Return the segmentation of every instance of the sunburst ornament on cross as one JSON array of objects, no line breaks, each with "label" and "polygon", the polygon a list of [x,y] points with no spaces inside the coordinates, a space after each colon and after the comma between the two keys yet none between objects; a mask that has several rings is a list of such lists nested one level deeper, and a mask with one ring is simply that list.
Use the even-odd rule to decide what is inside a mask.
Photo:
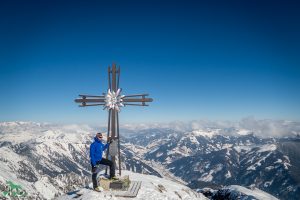
[{"label": "sunburst ornament on cross", "polygon": [[108,153],[111,157],[111,159],[115,164],[115,158],[118,154],[118,160],[119,162],[118,167],[119,171],[119,175],[121,175],[121,161],[120,150],[119,119],[118,115],[122,106],[123,107],[130,105],[135,106],[149,106],[145,103],[154,101],[152,98],[146,98],[148,94],[121,95],[122,90],[119,86],[120,71],[120,67],[117,68],[115,63],[112,67],[108,67],[108,90],[106,94],[100,95],[79,95],[80,98],[74,100],[76,103],[80,103],[79,107],[94,106],[102,106],[108,110],[108,130],[107,128],[108,137],[112,138],[115,142],[111,145],[106,154],[106,158],[108,158]]},{"label": "sunburst ornament on cross", "polygon": [[106,95],[105,96],[105,102],[104,109],[116,109],[119,113],[120,111],[120,107],[124,107],[123,100],[123,98],[126,96],[119,93],[121,93],[121,89],[119,88],[117,91],[117,92],[112,91],[111,92],[109,88],[108,91]]}]

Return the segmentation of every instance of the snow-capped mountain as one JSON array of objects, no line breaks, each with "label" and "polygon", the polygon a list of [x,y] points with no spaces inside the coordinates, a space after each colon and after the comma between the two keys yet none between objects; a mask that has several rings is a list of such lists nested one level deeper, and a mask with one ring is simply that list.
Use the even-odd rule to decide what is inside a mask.
[{"label": "snow-capped mountain", "polygon": [[[199,129],[187,132],[178,131],[168,128],[145,128],[141,130],[135,130],[138,134],[127,134],[131,136],[122,138],[121,146],[122,168],[136,173],[152,175],[181,184],[187,185],[194,190],[209,187],[222,194],[228,195],[229,190],[220,185],[241,185],[266,191],[282,199],[297,199],[299,195],[299,159],[297,152],[299,152],[299,141],[294,139],[276,139],[272,138],[264,139],[258,137],[250,131],[245,129],[225,128],[211,128]],[[0,127],[0,189],[4,192],[6,183],[9,180],[22,186],[28,193],[27,199],[51,199],[87,185],[91,182],[90,178],[89,147],[97,130],[85,125],[61,125],[27,122],[1,122]]]},{"label": "snow-capped mountain", "polygon": [[233,184],[238,185],[256,187],[268,192],[282,199],[300,199],[300,182],[299,175],[300,169],[299,156],[300,140],[296,138],[262,138],[257,136],[251,131],[243,129],[229,128],[206,128],[208,129],[197,130],[186,132],[175,131],[171,129],[152,129],[144,130],[143,134],[131,137],[127,140],[136,146],[144,147],[141,153],[136,153],[139,157],[147,160],[149,165],[153,167],[157,164],[168,173],[180,178],[192,188],[213,187],[219,188],[222,185],[229,185]]},{"label": "snow-capped mountain", "polygon": [[87,152],[86,152],[90,129],[87,127],[81,127],[79,130],[78,127],[66,126],[62,127],[45,124],[26,122],[9,122],[7,123],[1,123],[0,128],[0,151],[0,182],[4,185],[5,181],[9,180],[22,185],[34,200],[36,197],[50,199],[71,189],[73,185],[81,185],[87,183],[89,173],[88,169]]},{"label": "snow-capped mountain", "polygon": [[[10,181],[20,184],[31,195],[27,197],[33,199],[42,198],[51,199],[79,187],[87,185],[91,180],[89,153],[89,147],[96,131],[87,126],[81,125],[54,125],[29,122],[5,122],[0,124],[0,179],[1,191],[4,191],[6,181]],[[128,153],[128,155],[124,156],[123,168],[133,169],[137,172],[156,175],[160,175],[149,166],[138,160]]]},{"label": "snow-capped mountain", "polygon": [[222,199],[230,200],[234,200],[238,199],[247,200],[259,199],[266,200],[278,200],[278,199],[271,195],[257,188],[248,188],[237,185],[230,185],[222,188],[218,190],[215,190],[208,188],[197,190],[204,194],[211,199],[216,200]]}]

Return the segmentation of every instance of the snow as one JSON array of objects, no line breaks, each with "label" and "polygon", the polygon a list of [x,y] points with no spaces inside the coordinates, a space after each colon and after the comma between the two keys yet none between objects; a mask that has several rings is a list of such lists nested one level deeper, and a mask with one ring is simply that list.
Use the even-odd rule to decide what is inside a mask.
[{"label": "snow", "polygon": [[257,165],[258,166],[261,166],[261,162],[265,162],[266,158],[268,158],[272,153],[273,152],[269,152],[268,154],[260,159],[254,164],[248,167],[247,170],[254,170],[252,171],[256,170]]},{"label": "snow", "polygon": [[214,169],[210,170],[210,172],[208,173],[204,173],[199,180],[206,182],[211,182],[213,179],[213,174],[215,174],[220,171],[222,170],[223,166],[222,164],[218,164],[215,168],[214,166]]},{"label": "snow", "polygon": [[277,148],[278,147],[274,144],[265,144],[267,145],[262,145],[258,151],[256,152],[259,153],[260,153],[268,151],[275,151]]},{"label": "snow", "polygon": [[21,156],[18,154],[14,152],[10,149],[6,147],[2,147],[0,153],[0,158],[8,158],[9,160],[13,160],[14,163],[17,163],[23,161],[22,156]]},{"label": "snow", "polygon": [[230,156],[230,149],[228,148],[226,148],[226,155],[229,156]]},{"label": "snow", "polygon": [[[133,153],[134,151],[136,155],[142,155],[148,152],[146,148],[146,147],[141,146],[137,145],[133,145],[129,143],[123,143],[123,145],[126,149],[130,149]],[[158,150],[157,148],[156,150]]]},{"label": "snow", "polygon": [[264,187],[269,187],[271,184],[272,186],[273,180],[270,181],[266,181],[264,184]]},{"label": "snow", "polygon": [[[27,144],[32,142],[31,148],[33,155],[37,154],[41,159],[39,162],[40,165],[51,171],[62,172],[62,168],[50,162],[49,158],[67,157],[73,160],[68,144],[73,143],[72,147],[78,152],[82,152],[82,156],[85,157],[85,145],[90,141],[90,137],[95,133],[90,127],[82,125],[51,125],[28,122],[5,122],[0,124],[0,142],[4,142],[8,141],[18,145],[23,142]],[[11,180],[15,183],[20,184],[29,193],[39,192],[47,199],[52,199],[54,194],[61,192],[58,188],[54,188],[54,184],[62,186],[65,184],[59,179],[53,179],[54,183],[50,182],[47,177],[43,177],[44,173],[39,170],[35,170],[30,164],[25,163],[33,173],[38,178],[38,182],[28,182],[17,177],[16,172],[21,166],[18,162],[26,163],[26,156],[22,156],[16,153],[5,145],[1,147],[0,156],[0,182],[5,183],[6,180]],[[144,199],[147,195],[153,198],[148,199],[180,199],[179,195],[184,199],[194,199],[193,192],[185,187],[176,181],[168,180],[171,175],[164,171],[162,166],[157,172],[162,173],[164,179],[160,179],[156,177],[151,181],[146,178],[136,178],[139,180],[143,179],[143,183],[140,196],[136,199]],[[253,149],[255,153],[268,152],[268,156],[277,148],[275,144],[268,144],[255,149],[254,146],[232,146],[232,144],[219,144],[213,145],[209,144],[205,151],[209,152],[220,149],[227,149],[226,155],[230,155],[229,151],[232,147],[239,152],[244,150],[249,151]],[[164,144],[167,139],[162,139],[159,144],[154,142],[146,147],[132,145],[128,143],[123,144],[139,156],[141,156],[150,149],[159,157],[163,153],[158,151],[158,146]],[[190,141],[195,144],[198,143],[197,136],[202,136],[213,139],[215,135],[219,134],[218,129],[206,129],[190,132],[188,133]],[[196,149],[191,149],[184,146],[177,145],[177,147],[169,151],[167,155],[173,155],[177,158],[184,156],[188,156]],[[222,169],[222,165],[209,171],[200,178],[205,181],[212,181],[216,172]],[[287,170],[290,165],[289,157],[285,157],[276,161],[281,162]],[[88,195],[95,196],[95,199],[99,199],[99,193],[95,193],[91,190],[87,190],[86,199],[92,199]],[[248,169],[254,170],[267,157],[264,157]],[[163,183],[166,190],[161,193],[157,190],[158,185]],[[231,173],[227,170],[227,174],[223,175],[224,179],[231,177]],[[171,162],[173,156],[166,157],[166,162]],[[116,198],[108,194],[107,198],[114,199]],[[81,170],[84,167],[77,165],[77,169]],[[272,183],[265,182],[264,186]],[[184,198],[187,193],[192,193]],[[211,167],[207,163],[206,168]],[[146,175],[137,174],[142,177]],[[144,184],[144,179],[147,180]]]},{"label": "snow", "polygon": [[158,150],[160,148],[158,147],[154,148],[153,150],[149,151],[149,154],[151,154]]},{"label": "snow", "polygon": [[248,167],[247,170],[250,171],[255,171],[256,170],[256,166],[254,165],[252,165]]},{"label": "snow", "polygon": [[[13,168],[17,168],[17,166],[14,162],[12,167],[12,165],[11,165],[7,162],[0,160],[0,183],[6,183],[6,181],[11,181],[16,184],[20,185],[22,188],[23,189],[27,191],[25,192],[31,193],[35,193],[35,191],[29,186],[27,181],[20,179],[17,176],[13,171]],[[20,159],[16,156],[12,157],[8,157],[13,160],[14,159]]]},{"label": "snow", "polygon": [[249,130],[245,129],[239,129],[237,132],[238,135],[247,135],[253,133]]},{"label": "snow", "polygon": [[179,155],[180,155],[184,157],[189,156],[189,154],[191,151],[190,149],[185,146],[181,147],[177,147],[167,152],[168,157],[169,156],[172,155],[176,155],[177,159]]},{"label": "snow", "polygon": [[49,179],[47,177],[43,177],[38,180],[38,181],[34,183],[34,188],[35,186],[36,190],[42,194],[43,194],[44,198],[49,199],[53,199],[55,196],[55,192],[56,194],[57,190],[54,186],[50,184]]},{"label": "snow", "polygon": [[274,164],[278,163],[282,163],[282,160],[281,159],[277,159],[276,163],[275,161]]},{"label": "snow", "polygon": [[211,138],[219,133],[219,129],[215,129],[213,130],[209,129],[207,130],[196,130],[192,131],[193,135],[197,136],[201,136],[206,137],[211,139]]},{"label": "snow", "polygon": [[[52,163],[52,159],[65,156],[73,160],[73,156],[69,148],[69,143],[78,152],[83,152],[83,157],[84,155],[85,143],[90,140],[91,134],[96,133],[89,126],[83,125],[59,125],[42,123],[26,122],[0,122],[0,143],[3,142],[4,144],[0,149],[0,183],[4,185],[6,181],[10,181],[21,186],[31,196],[37,195],[46,199],[53,199],[54,195],[63,192],[59,188],[55,188],[56,181],[58,185],[64,186],[65,184],[57,178],[50,180],[50,178],[40,169],[35,168],[34,163],[30,163],[27,156],[14,152],[16,151],[10,144],[14,145],[19,151],[23,151],[22,146],[27,147],[23,150],[27,151],[35,157],[40,159],[38,164],[46,170],[57,173],[62,172],[63,168],[55,163]],[[24,177],[34,175],[33,180],[37,177],[38,181],[31,182],[20,177],[24,171],[30,170],[30,174],[24,174]],[[76,169],[81,170],[82,166],[78,164]],[[6,147],[5,143],[9,143]],[[22,168],[24,164],[25,168]]]},{"label": "snow", "polygon": [[228,149],[232,147],[234,145],[232,144],[226,144],[228,143],[222,145],[222,149]]},{"label": "snow", "polygon": [[156,155],[156,157],[159,157],[163,155],[163,152],[158,152]]},{"label": "snow", "polygon": [[[129,199],[142,200],[174,200],[178,199],[191,200],[206,200],[207,198],[201,194],[195,192],[189,188],[179,183],[175,182],[165,179],[154,176],[135,173],[128,171],[122,171],[124,175],[128,175],[132,181],[142,181],[142,184],[137,196],[137,197]],[[85,200],[95,200],[102,199],[107,200],[105,199],[114,200],[124,200],[129,198],[115,197],[110,191],[96,192],[89,189],[80,189],[80,193],[83,195],[78,199]],[[57,200],[66,200],[71,199],[76,195],[64,195],[62,196],[55,199]]]},{"label": "snow", "polygon": [[206,182],[211,182],[213,179],[213,175],[212,177],[213,170],[209,170],[211,171],[208,173],[204,173],[199,180]]},{"label": "snow", "polygon": [[266,171],[270,171],[274,169],[276,167],[272,166],[269,166],[265,168]]},{"label": "snow", "polygon": [[241,145],[239,146],[234,146],[233,148],[239,153],[241,153],[243,151],[248,152],[254,147],[251,145]]},{"label": "snow", "polygon": [[286,162],[284,162],[284,168],[287,170],[289,166],[290,168],[291,164]]},{"label": "snow", "polygon": [[244,187],[236,185],[230,185],[232,186],[227,186],[226,188],[236,191],[240,192],[247,195],[252,196],[258,199],[259,200],[278,200],[278,199],[271,195],[257,188],[252,189],[248,189]]},{"label": "snow", "polygon": [[231,176],[231,175],[230,171],[227,171],[227,173],[225,175],[226,178],[230,178]]},{"label": "snow", "polygon": [[195,136],[190,136],[190,139],[191,143],[199,145],[199,143]]}]

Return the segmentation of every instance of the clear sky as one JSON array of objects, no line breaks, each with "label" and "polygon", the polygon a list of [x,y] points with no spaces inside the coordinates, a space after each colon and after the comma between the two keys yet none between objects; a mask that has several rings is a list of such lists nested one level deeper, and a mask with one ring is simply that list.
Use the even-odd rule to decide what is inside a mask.
[{"label": "clear sky", "polygon": [[84,1],[32,1],[0,1],[0,121],[22,120],[27,121],[81,123],[106,123],[107,115],[100,107],[78,108],[73,101],[79,93],[100,94],[107,91],[107,66],[114,62],[121,66],[122,73],[120,82],[124,94],[141,93],[149,93],[154,100],[149,107],[127,107],[121,110],[120,122],[164,122],[176,120],[220,119],[237,120],[251,115],[257,118],[300,120],[300,4],[295,1],[240,1]]}]

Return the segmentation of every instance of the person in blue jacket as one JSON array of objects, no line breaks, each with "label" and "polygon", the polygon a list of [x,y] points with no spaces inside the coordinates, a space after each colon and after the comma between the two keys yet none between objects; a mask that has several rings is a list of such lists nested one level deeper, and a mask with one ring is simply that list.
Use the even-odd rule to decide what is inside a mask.
[{"label": "person in blue jacket", "polygon": [[92,176],[93,186],[94,190],[100,191],[102,187],[98,187],[97,181],[96,176],[97,178],[97,168],[99,164],[105,165],[110,167],[110,179],[115,179],[115,167],[113,162],[107,159],[103,158],[102,157],[103,151],[105,151],[109,146],[112,141],[113,140],[107,140],[109,141],[105,144],[103,144],[102,139],[103,141],[103,137],[102,133],[97,133],[94,139],[94,141],[90,146],[90,155],[92,170]]}]

